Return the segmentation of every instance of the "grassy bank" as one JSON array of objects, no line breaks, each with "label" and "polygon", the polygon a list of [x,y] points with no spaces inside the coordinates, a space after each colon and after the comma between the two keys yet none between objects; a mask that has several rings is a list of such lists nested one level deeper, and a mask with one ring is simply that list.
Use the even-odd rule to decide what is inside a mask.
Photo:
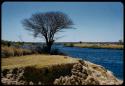
[{"label": "grassy bank", "polygon": [[77,61],[79,60],[71,57],[56,55],[29,55],[25,56],[12,57],[6,58],[0,58],[2,59],[1,63],[2,67],[2,80],[4,80],[4,78],[8,78],[10,80],[8,81],[4,81],[2,82],[6,85],[8,83],[12,83],[8,85],[10,85],[15,81],[11,81],[10,78],[16,77],[14,79],[18,84],[22,83],[22,81],[26,84],[24,85],[29,85],[31,81],[32,82],[35,84],[38,84],[40,82],[42,85],[47,84],[53,84],[53,82],[55,79],[60,77],[61,76],[69,75],[71,72],[72,67],[75,63],[79,62]]},{"label": "grassy bank", "polygon": [[124,46],[120,44],[121,45],[117,44],[86,44],[80,43],[82,44],[78,43],[75,43],[71,44],[64,44],[64,46],[70,47],[74,47],[87,48],[94,48],[103,49],[101,48],[108,49],[123,49],[124,47]]},{"label": "grassy bank", "polygon": [[30,66],[41,67],[39,68],[44,67],[50,65],[61,64],[68,63],[72,63],[77,62],[77,59],[69,57],[67,58],[66,56],[54,55],[25,55],[27,56],[14,57],[6,58],[2,58],[2,62],[1,60],[2,64],[2,68],[7,68],[11,69],[9,68],[22,67]]}]

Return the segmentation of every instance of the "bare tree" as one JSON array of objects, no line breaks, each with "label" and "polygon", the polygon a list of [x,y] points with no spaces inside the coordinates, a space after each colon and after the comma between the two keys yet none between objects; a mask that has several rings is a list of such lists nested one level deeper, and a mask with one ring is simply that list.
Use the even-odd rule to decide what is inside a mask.
[{"label": "bare tree", "polygon": [[61,12],[48,12],[44,13],[36,13],[32,15],[29,19],[24,19],[22,23],[25,27],[26,30],[33,32],[34,37],[43,37],[45,39],[47,47],[48,53],[50,53],[52,44],[54,43],[55,39],[55,34],[56,34],[61,31],[65,29],[74,28],[72,27],[73,23],[72,20],[65,14]]}]

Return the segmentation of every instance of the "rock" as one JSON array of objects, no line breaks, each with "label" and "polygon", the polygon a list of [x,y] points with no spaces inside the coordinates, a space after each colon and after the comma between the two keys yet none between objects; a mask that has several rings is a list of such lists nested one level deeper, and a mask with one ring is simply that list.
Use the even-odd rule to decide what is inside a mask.
[{"label": "rock", "polygon": [[88,63],[87,65],[86,62],[83,60],[79,60],[79,64],[80,63],[86,67],[88,67]]},{"label": "rock", "polygon": [[20,85],[25,85],[26,82],[21,80],[17,83]]},{"label": "rock", "polygon": [[99,81],[95,78],[91,76],[87,77],[87,79],[85,81],[87,85],[99,85]]},{"label": "rock", "polygon": [[13,68],[15,69],[11,69],[9,72],[9,73],[16,74],[17,74],[18,68]]},{"label": "rock", "polygon": [[52,83],[56,85],[60,83],[60,80],[59,79],[55,79],[54,83]]},{"label": "rock", "polygon": [[[74,64],[72,69],[71,70],[71,71],[70,75],[62,76],[61,76],[57,79],[54,80],[53,84],[56,85],[120,85],[124,82],[120,80],[115,77],[111,71],[107,70],[103,67],[99,65],[97,65],[87,61],[81,61],[80,59],[79,63]],[[26,77],[26,71],[28,71],[24,68],[15,68],[10,70],[6,69],[2,70],[1,77],[1,81],[3,85],[33,85],[37,84],[39,85],[43,85],[46,83],[43,83],[43,82],[39,80],[39,82],[35,83],[31,81],[28,80],[28,77]],[[42,72],[41,70],[40,73]]]},{"label": "rock", "polygon": [[5,76],[6,76],[6,75],[9,71],[9,69],[6,69],[2,70],[2,75]]},{"label": "rock", "polygon": [[33,85],[35,84],[31,81],[30,80],[29,85]]},{"label": "rock", "polygon": [[17,74],[21,73],[24,73],[24,68],[19,68],[17,72],[19,73]]},{"label": "rock", "polygon": [[6,78],[2,78],[1,82],[3,82],[1,83],[5,85],[8,81],[8,79]]},{"label": "rock", "polygon": [[38,85],[42,85],[42,83],[40,82],[38,82]]},{"label": "rock", "polygon": [[19,81],[24,79],[24,73],[22,72],[21,71],[18,75],[17,80]]},{"label": "rock", "polygon": [[19,83],[16,81],[12,81],[11,84],[13,85],[17,85]]},{"label": "rock", "polygon": [[6,77],[7,78],[9,79],[13,77],[13,74],[7,74]]},{"label": "rock", "polygon": [[69,58],[67,57],[69,56],[64,56],[65,59]]},{"label": "rock", "polygon": [[79,63],[74,64],[72,69],[71,70],[71,74],[73,75],[69,76],[61,76],[60,78],[56,79],[55,78],[54,84],[59,85],[120,85],[122,82],[119,81],[111,72],[107,70],[103,67],[99,65],[97,65],[87,61],[81,61],[80,59]]}]

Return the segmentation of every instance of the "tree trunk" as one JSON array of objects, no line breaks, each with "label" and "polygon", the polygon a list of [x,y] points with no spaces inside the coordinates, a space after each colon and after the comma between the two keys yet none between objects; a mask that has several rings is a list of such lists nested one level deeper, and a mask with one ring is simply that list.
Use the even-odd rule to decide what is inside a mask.
[{"label": "tree trunk", "polygon": [[49,53],[50,55],[51,51],[52,43],[47,43],[47,53]]}]

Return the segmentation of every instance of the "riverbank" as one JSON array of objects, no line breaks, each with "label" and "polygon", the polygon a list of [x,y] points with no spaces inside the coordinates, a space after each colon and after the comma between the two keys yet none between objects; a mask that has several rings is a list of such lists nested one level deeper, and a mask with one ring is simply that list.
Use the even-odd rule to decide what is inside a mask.
[{"label": "riverbank", "polygon": [[46,55],[42,54],[41,56],[41,54],[37,55],[39,54],[36,54],[32,55],[28,55],[22,56],[18,56],[6,58],[1,58],[2,62],[1,66],[2,64],[2,69],[9,69],[17,67],[21,67],[34,66],[38,68],[47,67],[45,66],[51,65],[55,65],[69,63],[76,63],[77,61],[77,59],[75,58],[70,57],[66,56],[56,55]]},{"label": "riverbank", "polygon": [[93,48],[97,49],[95,48],[100,49],[119,49],[123,50],[124,46],[120,44],[86,44],[82,43],[84,44],[80,43],[82,44],[78,43],[68,43],[70,44],[66,43],[68,44],[64,44],[64,46],[69,47],[74,47],[87,48]]},{"label": "riverbank", "polygon": [[[75,82],[70,84],[72,85],[79,85],[81,84],[86,85],[84,84],[89,85],[92,81],[92,85],[97,85],[106,84],[117,85],[122,83],[122,81],[118,80],[112,73],[103,67],[99,65],[94,64],[90,62],[66,56],[54,55],[29,55],[25,56],[15,57],[6,58],[2,58],[2,75],[1,80],[2,78],[2,84],[7,85],[38,85],[54,84],[59,85],[57,84],[70,85],[65,83],[68,81],[62,78],[61,78],[61,81],[60,78],[61,76],[68,76],[68,77],[72,76],[74,81],[72,82]],[[78,82],[80,77],[81,77],[80,83]],[[62,79],[63,79],[64,82],[62,84]],[[70,79],[66,78],[67,79],[71,81]],[[82,71],[84,72],[79,72]],[[75,78],[76,76],[76,80]],[[85,84],[84,82],[85,80]],[[95,83],[96,82],[98,83]]]},{"label": "riverbank", "polygon": [[72,58],[72,57],[57,55],[28,55],[24,56],[13,57],[5,58],[0,59],[2,60],[2,73],[1,77],[2,81],[2,84],[7,85],[29,85],[36,84],[36,85],[40,84],[44,85],[45,84],[53,84],[54,79],[60,77],[60,75],[65,75],[63,76],[70,74],[70,71],[73,65],[74,64],[78,62],[78,59]]}]

